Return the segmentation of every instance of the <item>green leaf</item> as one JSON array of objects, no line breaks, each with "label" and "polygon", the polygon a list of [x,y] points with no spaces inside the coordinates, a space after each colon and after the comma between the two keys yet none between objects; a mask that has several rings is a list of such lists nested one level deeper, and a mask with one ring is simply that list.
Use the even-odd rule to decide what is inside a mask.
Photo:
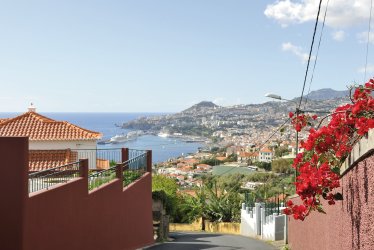
[{"label": "green leaf", "polygon": [[340,175],[340,168],[336,166],[332,168],[331,169],[332,172],[337,174]]},{"label": "green leaf", "polygon": [[317,211],[321,213],[326,214],[326,213],[323,209],[321,205],[317,206]]}]

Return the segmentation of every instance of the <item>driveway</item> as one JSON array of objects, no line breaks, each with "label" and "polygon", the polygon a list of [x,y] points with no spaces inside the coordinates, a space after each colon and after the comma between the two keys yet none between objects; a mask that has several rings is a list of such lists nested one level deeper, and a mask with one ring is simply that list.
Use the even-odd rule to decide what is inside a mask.
[{"label": "driveway", "polygon": [[173,250],[171,249],[192,250],[199,249],[232,250],[242,249],[249,250],[277,250],[274,246],[262,241],[238,235],[230,235],[209,233],[199,232],[174,232],[170,233],[170,237],[175,240],[157,245],[147,248],[153,250],[160,249]]}]

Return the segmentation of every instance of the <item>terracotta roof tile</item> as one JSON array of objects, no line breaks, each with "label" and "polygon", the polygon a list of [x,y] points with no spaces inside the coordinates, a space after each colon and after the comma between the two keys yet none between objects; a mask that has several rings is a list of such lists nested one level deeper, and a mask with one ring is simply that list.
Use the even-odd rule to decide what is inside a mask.
[{"label": "terracotta roof tile", "polygon": [[77,152],[72,151],[69,149],[65,149],[67,150],[29,150],[29,171],[33,172],[38,171],[40,171],[64,165],[78,160],[78,156]]},{"label": "terracotta roof tile", "polygon": [[216,157],[217,160],[222,161],[226,160],[228,158],[226,157]]},{"label": "terracotta roof tile", "polygon": [[263,150],[262,148],[260,152],[267,153],[272,153],[272,151],[268,148],[263,148]]},{"label": "terracotta roof tile", "polygon": [[0,118],[0,123],[7,121],[9,118]]},{"label": "terracotta roof tile", "polygon": [[239,157],[243,157],[247,158],[252,156],[254,154],[250,152],[241,152],[239,155]]},{"label": "terracotta roof tile", "polygon": [[77,126],[64,121],[56,121],[41,115],[35,112],[27,112],[23,114],[14,118],[7,119],[4,121],[0,120],[0,136],[28,136],[30,140],[44,141],[45,140],[96,140],[101,138],[101,134],[97,132],[91,131]]}]

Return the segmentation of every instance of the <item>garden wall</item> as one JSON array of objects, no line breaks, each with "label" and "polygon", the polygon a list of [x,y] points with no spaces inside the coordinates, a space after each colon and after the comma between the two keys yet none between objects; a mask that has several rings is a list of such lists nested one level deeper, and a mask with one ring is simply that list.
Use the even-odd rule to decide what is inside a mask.
[{"label": "garden wall", "polygon": [[0,170],[5,173],[6,181],[0,182],[0,195],[2,203],[0,207],[0,219],[1,223],[0,232],[1,249],[14,250],[81,250],[85,249],[96,250],[113,250],[136,249],[153,243],[152,203],[151,188],[151,173],[147,172],[139,179],[123,189],[121,180],[116,179],[91,192],[88,191],[88,165],[83,166],[81,177],[47,190],[33,193],[29,196],[27,188],[28,158],[27,138],[0,138],[0,156],[2,160]]},{"label": "garden wall", "polygon": [[[374,208],[374,135],[372,130],[367,138],[362,139],[353,149],[351,155],[346,161],[342,169],[343,176],[340,181],[341,188],[337,190],[343,194],[343,201],[337,201],[336,204],[331,206],[324,202],[324,208],[327,214],[326,215],[314,212],[303,221],[296,221],[290,215],[288,219],[289,244],[292,250],[313,250],[317,249],[324,250],[352,250],[350,249],[370,250],[374,249],[374,218],[373,214]],[[292,199],[296,205],[299,201],[298,196]]]},{"label": "garden wall", "polygon": [[[234,234],[240,234],[240,223],[220,222],[211,222],[206,220],[205,223],[205,232],[215,233]],[[169,226],[169,230],[172,231],[201,231],[201,219],[198,220],[190,224],[186,223],[170,223]]]},{"label": "garden wall", "polygon": [[[261,239],[275,241],[284,239],[284,230],[286,216],[282,214],[279,215],[276,213],[266,216],[265,208],[264,203],[255,203],[255,207],[247,207],[243,202],[241,211],[241,215],[240,234],[244,236],[255,237],[260,237]],[[283,210],[283,207],[279,208]]]}]

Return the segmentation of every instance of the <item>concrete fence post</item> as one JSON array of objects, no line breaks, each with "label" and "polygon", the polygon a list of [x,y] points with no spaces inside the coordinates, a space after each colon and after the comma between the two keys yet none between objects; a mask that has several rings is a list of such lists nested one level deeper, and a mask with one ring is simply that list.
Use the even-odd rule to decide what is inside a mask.
[{"label": "concrete fence post", "polygon": [[116,178],[118,178],[121,182],[122,183],[124,178],[123,175],[123,165],[121,164],[117,164],[116,167]]},{"label": "concrete fence post", "polygon": [[89,172],[89,160],[87,159],[80,159],[79,162],[79,176],[83,178],[85,183],[86,183],[87,190],[88,192],[89,186],[89,182],[88,178]]},{"label": "concrete fence post", "polygon": [[0,195],[1,199],[0,214],[0,248],[10,250],[20,250],[24,249],[25,220],[28,203],[28,172],[29,168],[28,149],[28,137],[0,137],[0,156],[1,160],[0,169],[2,179],[0,183]]},{"label": "concrete fence post", "polygon": [[80,177],[84,177],[87,178],[88,176],[88,170],[89,168],[88,163],[88,159],[80,159],[79,162],[79,173]]},{"label": "concrete fence post", "polygon": [[264,225],[266,222],[265,209],[263,208],[261,208],[261,216],[260,214],[261,218],[260,226],[261,228],[261,239],[265,238],[264,237],[264,232],[263,228],[264,230]]},{"label": "concrete fence post", "polygon": [[129,149],[127,148],[121,148],[121,161],[122,163],[128,161],[129,159]]},{"label": "concrete fence post", "polygon": [[284,215],[284,221],[285,219],[284,224],[284,243],[287,244],[288,244],[288,216],[286,215]]},{"label": "concrete fence post", "polygon": [[152,172],[152,152],[151,150],[147,150],[147,172]]},{"label": "concrete fence post", "polygon": [[257,235],[261,235],[262,231],[261,233],[261,204],[259,203],[255,203],[255,213],[256,219],[255,217],[256,225],[256,233]]},{"label": "concrete fence post", "polygon": [[242,203],[242,210],[245,210],[246,208],[246,204],[244,203]]}]

